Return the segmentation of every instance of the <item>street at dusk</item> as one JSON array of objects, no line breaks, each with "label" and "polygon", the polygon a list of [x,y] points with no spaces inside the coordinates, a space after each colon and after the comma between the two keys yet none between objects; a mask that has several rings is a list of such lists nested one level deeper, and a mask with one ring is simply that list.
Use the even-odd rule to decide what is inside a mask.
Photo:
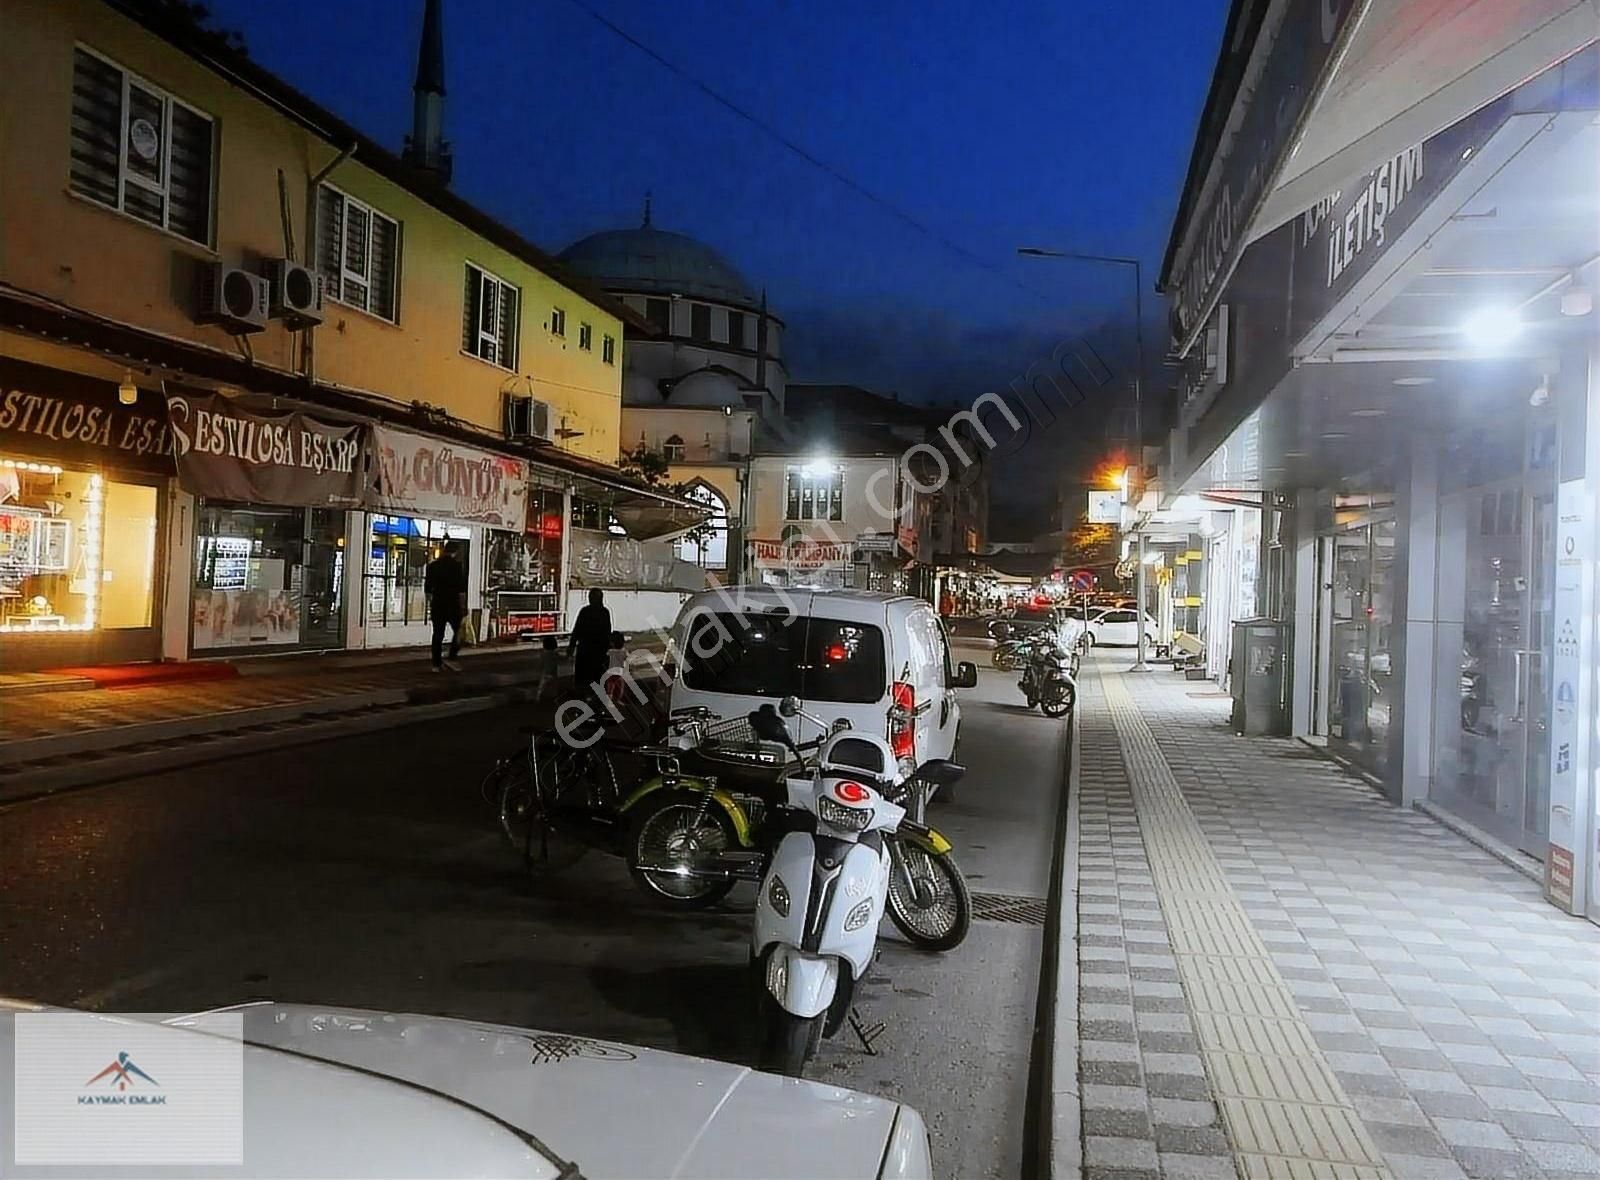
[{"label": "street at dusk", "polygon": [[1236,0],[779,6],[591,0],[0,0],[0,1127],[0,1177],[295,1180],[1592,1180],[1600,1174],[1600,0]]}]

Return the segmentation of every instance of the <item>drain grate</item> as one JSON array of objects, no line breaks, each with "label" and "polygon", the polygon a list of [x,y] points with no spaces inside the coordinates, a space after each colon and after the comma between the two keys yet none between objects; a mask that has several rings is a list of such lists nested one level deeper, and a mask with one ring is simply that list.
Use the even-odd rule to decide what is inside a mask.
[{"label": "drain grate", "polygon": [[974,920],[1040,926],[1046,925],[1048,905],[1045,899],[1028,896],[973,892],[971,896]]}]

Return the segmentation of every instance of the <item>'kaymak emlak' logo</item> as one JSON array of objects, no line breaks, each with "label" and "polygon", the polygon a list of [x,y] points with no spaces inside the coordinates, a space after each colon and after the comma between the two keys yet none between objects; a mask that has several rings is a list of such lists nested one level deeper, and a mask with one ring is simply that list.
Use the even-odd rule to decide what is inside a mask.
[{"label": "'kaymak emlak' logo", "polygon": [[159,1089],[160,1084],[133,1062],[126,1051],[121,1051],[113,1061],[83,1084],[86,1091],[104,1080],[107,1087],[113,1087],[119,1092],[114,1094],[97,1093],[78,1095],[78,1105],[166,1105],[166,1096],[159,1094],[126,1093],[130,1086],[138,1088],[140,1081]]}]

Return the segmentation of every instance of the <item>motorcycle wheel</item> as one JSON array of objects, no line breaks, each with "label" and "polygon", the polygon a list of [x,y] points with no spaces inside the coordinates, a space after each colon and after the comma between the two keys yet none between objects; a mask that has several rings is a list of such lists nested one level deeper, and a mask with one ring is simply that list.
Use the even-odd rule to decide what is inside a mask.
[{"label": "motorcycle wheel", "polygon": [[674,860],[683,861],[698,853],[718,852],[738,847],[739,841],[732,821],[720,805],[712,802],[701,817],[702,796],[687,792],[666,792],[658,799],[644,803],[630,823],[627,846],[629,870],[638,888],[650,898],[673,908],[698,909],[715,904],[732,891],[736,881],[688,877],[638,867],[643,863],[669,863]]},{"label": "motorcycle wheel", "polygon": [[934,854],[917,845],[900,841],[897,862],[891,868],[886,909],[894,925],[918,949],[939,952],[948,951],[963,942],[970,929],[972,914],[971,896],[964,877],[952,856]]},{"label": "motorcycle wheel", "polygon": [[1047,717],[1058,718],[1066,716],[1073,708],[1075,701],[1075,688],[1069,685],[1064,685],[1059,691],[1046,696],[1041,702],[1041,710]]},{"label": "motorcycle wheel", "polygon": [[767,992],[763,989],[760,1023],[760,1042],[758,1051],[757,1068],[763,1071],[799,1078],[820,1044],[826,1013],[806,1019],[789,1013]]}]

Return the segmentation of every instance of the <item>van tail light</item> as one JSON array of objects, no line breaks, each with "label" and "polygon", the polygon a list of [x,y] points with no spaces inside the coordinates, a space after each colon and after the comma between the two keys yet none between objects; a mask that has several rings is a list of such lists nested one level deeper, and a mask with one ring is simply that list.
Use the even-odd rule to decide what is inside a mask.
[{"label": "van tail light", "polygon": [[916,699],[914,686],[908,682],[901,681],[893,683],[891,690],[892,705],[889,711],[888,736],[892,753],[897,758],[915,758],[915,721]]}]

